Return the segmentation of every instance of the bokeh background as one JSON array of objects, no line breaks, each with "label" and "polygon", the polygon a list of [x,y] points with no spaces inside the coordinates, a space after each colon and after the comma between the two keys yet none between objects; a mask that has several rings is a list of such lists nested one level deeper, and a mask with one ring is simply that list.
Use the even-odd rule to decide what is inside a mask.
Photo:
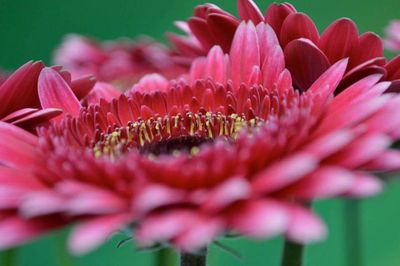
[{"label": "bokeh background", "polygon": [[[122,37],[133,37],[144,34],[165,42],[164,34],[167,31],[174,31],[173,20],[182,20],[191,15],[193,7],[207,1],[177,0],[60,0],[0,0],[0,66],[12,70],[29,60],[43,60],[50,65],[53,50],[60,42],[64,34],[71,32],[83,34],[106,40]],[[387,189],[382,195],[360,202],[361,220],[359,231],[361,231],[363,266],[400,266],[400,181],[393,180],[387,183]],[[46,236],[16,250],[16,266],[115,266],[152,265],[152,254],[148,252],[137,252],[131,243],[116,249],[117,242],[124,237],[117,235],[97,250],[85,256],[71,259],[65,255],[63,242],[69,229]],[[339,17],[350,17],[358,24],[360,32],[371,31],[381,34],[389,20],[400,17],[400,0],[292,0],[297,9],[306,13],[315,21],[320,30]],[[348,236],[351,232],[346,232],[344,225],[348,216],[344,215],[345,203],[342,199],[316,202],[315,209],[327,223],[329,228],[329,236],[326,241],[307,247],[306,261],[308,266],[352,266],[346,264]],[[232,239],[222,241],[241,253],[243,258],[240,260],[216,247],[210,247],[209,266],[225,265],[279,266],[283,240],[279,238],[267,241],[255,241],[244,239]],[[213,2],[236,14],[236,0],[217,0]],[[263,9],[272,1],[260,0],[255,2]],[[4,265],[4,254],[0,254],[0,265]]]}]

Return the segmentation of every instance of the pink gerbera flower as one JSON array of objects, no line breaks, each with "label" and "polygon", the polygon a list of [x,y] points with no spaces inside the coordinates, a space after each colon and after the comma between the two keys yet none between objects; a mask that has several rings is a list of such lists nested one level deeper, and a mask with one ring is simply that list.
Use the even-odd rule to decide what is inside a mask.
[{"label": "pink gerbera flower", "polygon": [[[290,72],[285,69],[284,54],[271,27],[263,23],[256,25],[251,22],[241,24],[234,36],[229,54],[225,54],[220,46],[213,47],[207,57],[195,61],[188,81],[174,81],[161,91],[152,86],[161,80],[155,76],[156,82],[144,82],[134,90],[109,103],[102,101],[97,105],[80,108],[71,95],[62,99],[71,114],[59,122],[39,130],[37,137],[8,124],[0,123],[0,190],[8,192],[1,194],[0,234],[9,236],[0,238],[0,246],[4,248],[26,241],[43,230],[69,222],[77,222],[78,226],[73,232],[69,244],[72,250],[77,253],[88,251],[103,241],[114,231],[123,227],[133,228],[139,245],[147,247],[160,243],[170,243],[185,252],[193,252],[202,248],[219,236],[229,232],[236,232],[250,237],[263,238],[283,234],[292,241],[303,243],[319,240],[325,236],[325,228],[321,220],[302,204],[315,199],[340,196],[369,196],[381,191],[381,183],[372,172],[398,169],[400,165],[400,154],[389,146],[400,136],[399,95],[382,93],[391,85],[387,82],[379,83],[380,75],[367,76],[334,97],[334,93],[345,72],[347,60],[341,60],[329,68],[304,93],[293,88]],[[57,83],[59,79],[56,72],[49,70],[45,78],[48,84]],[[45,227],[49,220],[56,224]]]},{"label": "pink gerbera flower", "polygon": [[400,52],[400,20],[392,20],[385,30],[386,36],[385,44],[387,49],[388,49],[395,52]]},{"label": "pink gerbera flower", "polygon": [[[352,20],[345,18],[340,19],[329,25],[320,35],[313,22],[306,14],[297,12],[295,8],[289,3],[279,4],[274,3],[266,10],[265,17],[252,0],[238,0],[238,7],[239,19],[229,13],[212,4],[207,4],[196,7],[193,17],[189,18],[187,22],[178,22],[177,26],[186,32],[187,36],[170,34],[170,39],[174,44],[180,56],[188,61],[201,55],[205,55],[214,45],[220,45],[224,52],[230,51],[234,34],[241,21],[251,21],[255,24],[266,22],[273,28],[284,51],[286,66],[291,72],[295,89],[306,90],[316,80],[332,65],[345,58],[349,58],[349,62],[344,76],[338,87],[337,93],[359,80],[371,74],[382,74],[382,80],[396,80],[389,90],[394,91],[400,90],[398,83],[400,76],[387,75],[387,61],[383,56],[383,47],[381,39],[375,34],[370,32],[359,35],[357,27]],[[396,61],[396,68],[400,67]]]},{"label": "pink gerbera flower", "polygon": [[159,43],[147,38],[143,38],[135,41],[129,40],[124,40],[109,42],[101,42],[74,34],[67,36],[62,44],[57,50],[54,57],[54,63],[65,66],[75,76],[80,76],[89,74],[93,74],[98,80],[103,81],[112,82],[125,89],[134,83],[147,73],[158,73],[173,79],[188,69],[175,64],[171,59],[172,53],[168,48]]},{"label": "pink gerbera flower", "polygon": [[[28,62],[8,77],[0,86],[0,121],[8,122],[23,128],[33,130],[36,126],[45,122],[57,116],[63,111],[69,112],[71,108],[70,103],[63,103],[62,98],[72,96],[78,105],[80,100],[83,104],[98,103],[101,98],[109,100],[120,95],[119,91],[110,85],[103,83],[96,83],[95,79],[90,76],[86,76],[72,80],[70,73],[57,66],[50,68],[45,68],[43,62]],[[51,73],[57,73],[57,81],[49,83],[47,77]]]}]

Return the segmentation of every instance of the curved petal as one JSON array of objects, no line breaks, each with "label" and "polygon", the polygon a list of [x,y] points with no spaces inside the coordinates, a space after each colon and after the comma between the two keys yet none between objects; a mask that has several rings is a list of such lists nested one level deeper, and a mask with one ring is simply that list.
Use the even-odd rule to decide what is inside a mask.
[{"label": "curved petal", "polygon": [[216,44],[220,45],[222,49],[227,54],[231,48],[232,41],[236,30],[239,25],[238,21],[232,17],[221,14],[212,14],[207,16],[207,20],[208,28],[213,37],[216,41]]},{"label": "curved petal", "polygon": [[73,117],[78,116],[81,108],[81,105],[69,86],[61,76],[54,70],[50,68],[44,68],[41,72],[39,78],[38,89],[40,101],[43,108],[58,108],[62,110],[66,113],[72,115]]},{"label": "curved petal", "polygon": [[315,25],[311,19],[307,15],[303,13],[295,13],[288,15],[283,24],[280,35],[280,43],[284,48],[287,44],[296,39],[303,38],[310,40],[314,44],[318,44],[319,40],[319,34],[317,29]]},{"label": "curved petal", "polygon": [[251,22],[246,23],[242,22],[236,32],[233,40],[231,49],[230,53],[231,61],[231,75],[233,83],[236,88],[240,85],[241,82],[247,82],[250,78],[253,66],[260,66],[260,54],[259,43],[256,29],[253,23]]},{"label": "curved petal", "polygon": [[129,216],[125,214],[121,214],[119,215],[114,215],[104,216],[97,218],[92,218],[85,222],[78,225],[73,231],[69,241],[68,245],[70,249],[74,254],[79,255],[88,252],[104,242],[111,234],[121,228],[123,225],[129,221]]},{"label": "curved petal", "polygon": [[321,50],[309,40],[305,39],[298,39],[290,42],[286,47],[284,51],[286,60],[286,66],[290,71],[296,87],[303,91],[307,90],[330,66],[329,62],[327,58]]},{"label": "curved petal", "polygon": [[296,13],[295,9],[291,4],[287,3],[280,4],[278,3],[272,3],[268,8],[266,12],[265,19],[268,24],[273,28],[279,39],[281,37],[280,36],[282,25],[289,14]]},{"label": "curved petal", "polygon": [[322,35],[318,46],[326,55],[332,64],[336,62],[341,59],[348,57],[354,48],[358,47],[358,31],[356,26],[352,20],[345,18],[337,20],[333,23],[324,31]]},{"label": "curved petal", "polygon": [[261,12],[255,3],[251,0],[238,0],[237,3],[237,7],[240,19],[243,20],[249,20],[251,21],[255,24],[257,24],[264,21],[264,18]]},{"label": "curved petal", "polygon": [[0,108],[0,117],[6,116],[6,115],[22,108],[28,107],[33,108],[39,107],[39,101],[37,91],[37,83],[39,74],[44,65],[42,62],[28,62],[13,73],[0,87],[0,97],[1,101]]}]

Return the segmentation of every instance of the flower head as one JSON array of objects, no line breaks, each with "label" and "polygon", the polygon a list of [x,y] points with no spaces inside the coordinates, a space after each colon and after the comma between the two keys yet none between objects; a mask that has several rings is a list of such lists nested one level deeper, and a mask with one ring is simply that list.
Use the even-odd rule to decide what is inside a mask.
[{"label": "flower head", "polygon": [[[186,252],[198,250],[221,235],[231,232],[258,238],[283,234],[291,240],[303,243],[318,240],[325,236],[325,228],[321,220],[302,204],[314,199],[340,196],[369,196],[381,191],[381,184],[371,171],[388,171],[400,168],[400,154],[389,146],[400,137],[399,96],[383,93],[391,84],[387,82],[378,82],[382,76],[375,74],[362,79],[334,97],[334,92],[346,71],[347,60],[338,61],[325,72],[303,93],[293,88],[290,72],[284,68],[284,56],[274,32],[267,24],[261,23],[256,26],[251,22],[239,25],[229,54],[224,54],[221,47],[213,47],[207,57],[198,59],[193,65],[188,80],[172,81],[167,84],[158,76],[152,76],[118,99],[82,108],[77,113],[38,131],[37,137],[8,124],[0,123],[0,189],[9,193],[0,195],[1,208],[0,231],[14,237],[0,239],[0,247],[6,247],[23,242],[46,229],[72,222],[79,223],[70,240],[70,247],[77,253],[88,251],[106,239],[109,234],[122,227],[132,227],[139,244],[146,247],[161,243],[169,243]],[[155,89],[158,83],[164,86],[160,91]]]},{"label": "flower head", "polygon": [[[255,24],[262,22],[268,23],[276,33],[280,44],[284,52],[286,66],[291,72],[295,89],[306,90],[332,65],[345,58],[349,58],[349,63],[344,76],[338,87],[337,93],[359,80],[371,74],[382,74],[382,80],[395,80],[389,90],[394,91],[400,90],[398,84],[399,76],[385,75],[387,71],[387,61],[383,56],[383,45],[381,40],[376,34],[369,32],[359,35],[358,30],[354,22],[346,18],[338,19],[330,25],[320,35],[312,19],[303,13],[298,13],[294,7],[288,3],[279,4],[274,3],[269,6],[264,16],[255,3],[251,0],[237,0],[239,19],[229,13],[212,4],[207,4],[196,7],[194,14],[187,22],[177,22],[178,27],[187,32],[187,36],[182,36],[170,34],[170,39],[175,46],[178,53],[189,61],[197,56],[204,55],[215,45],[220,45],[224,52],[229,52],[235,32],[241,21],[251,21]],[[398,62],[395,67],[399,67]]]},{"label": "flower head", "polygon": [[78,76],[90,74],[94,75],[100,81],[112,82],[118,85],[124,89],[133,84],[143,76],[150,73],[159,73],[170,78],[174,78],[183,73],[187,69],[174,63],[171,52],[161,44],[154,41],[148,38],[143,38],[135,41],[129,40],[124,40],[109,42],[101,42],[74,34],[66,36],[65,40],[57,50],[54,57],[54,62],[64,66],[71,72],[73,76]]},{"label": "flower head", "polygon": [[385,30],[386,36],[385,44],[387,49],[391,50],[395,52],[399,52],[400,50],[400,20],[392,20]]}]

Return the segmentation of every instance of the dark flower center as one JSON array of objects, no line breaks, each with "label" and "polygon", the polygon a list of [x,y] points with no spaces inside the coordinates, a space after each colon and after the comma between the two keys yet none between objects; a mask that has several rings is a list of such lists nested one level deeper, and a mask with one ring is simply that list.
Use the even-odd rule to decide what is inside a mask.
[{"label": "dark flower center", "polygon": [[141,154],[151,154],[155,155],[168,154],[172,154],[178,151],[190,152],[194,153],[201,144],[208,143],[212,143],[214,139],[208,138],[202,138],[198,136],[181,136],[179,137],[171,138],[151,143],[147,143],[138,149]]},{"label": "dark flower center", "polygon": [[248,120],[244,115],[240,116],[236,114],[226,115],[219,113],[197,113],[187,112],[185,115],[179,114],[173,116],[157,117],[130,123],[125,127],[116,128],[113,132],[101,134],[93,146],[93,150],[96,157],[106,155],[113,159],[121,156],[133,150],[143,154],[161,155],[162,154],[172,154],[176,152],[184,152],[195,153],[200,146],[205,143],[211,143],[217,138],[222,138],[227,141],[231,141],[235,139],[239,131],[246,128],[250,132],[264,121],[260,119],[254,118]]}]

